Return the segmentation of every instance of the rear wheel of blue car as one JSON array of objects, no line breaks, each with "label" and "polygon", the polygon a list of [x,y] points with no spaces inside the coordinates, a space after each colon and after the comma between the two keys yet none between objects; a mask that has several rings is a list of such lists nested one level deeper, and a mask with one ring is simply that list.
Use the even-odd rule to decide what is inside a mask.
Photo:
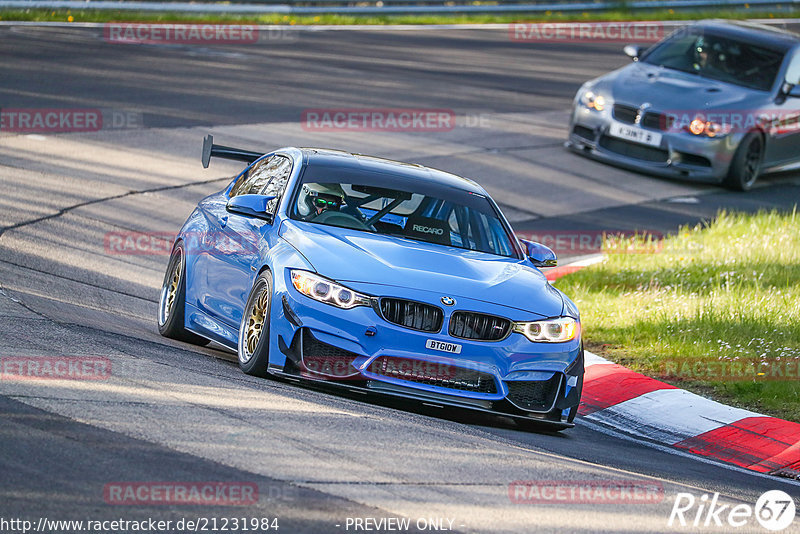
[{"label": "rear wheel of blue car", "polygon": [[269,321],[272,297],[272,284],[271,273],[265,271],[259,275],[254,284],[246,303],[239,331],[238,350],[239,367],[247,374],[263,377],[267,376],[267,369],[269,361]]},{"label": "rear wheel of blue car", "polygon": [[186,261],[185,248],[181,242],[177,242],[173,249],[163,282],[159,300],[158,315],[158,327],[160,334],[167,337],[200,345],[207,345],[209,341],[186,330],[184,326],[185,309]]},{"label": "rear wheel of blue car", "polygon": [[735,190],[744,191],[750,190],[758,178],[761,170],[764,150],[764,143],[761,134],[757,132],[750,132],[741,141],[732,161],[730,169],[725,182],[728,187]]}]

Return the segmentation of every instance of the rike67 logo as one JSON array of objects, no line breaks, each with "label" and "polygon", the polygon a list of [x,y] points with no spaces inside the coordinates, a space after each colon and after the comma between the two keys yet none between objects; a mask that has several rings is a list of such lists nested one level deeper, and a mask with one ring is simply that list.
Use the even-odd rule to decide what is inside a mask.
[{"label": "rike67 logo", "polygon": [[793,498],[788,494],[779,490],[771,490],[761,494],[754,507],[748,504],[729,505],[719,503],[719,493],[701,495],[699,499],[689,493],[679,493],[678,492],[667,525],[674,528],[687,527],[710,527],[726,532],[733,528],[738,528],[752,525],[753,517],[764,528],[770,531],[782,531],[791,525],[795,518],[796,508]]}]

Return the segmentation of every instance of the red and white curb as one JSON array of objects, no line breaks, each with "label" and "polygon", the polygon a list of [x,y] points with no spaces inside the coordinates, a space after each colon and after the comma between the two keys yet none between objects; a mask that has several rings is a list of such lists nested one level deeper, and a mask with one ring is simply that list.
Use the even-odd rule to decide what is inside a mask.
[{"label": "red and white curb", "polygon": [[[586,419],[625,433],[690,453],[722,461],[739,467],[766,474],[776,474],[800,479],[800,424],[725,405],[633,371],[587,351],[585,355],[586,374],[579,412]],[[549,270],[545,275],[551,281],[589,265],[602,261],[602,257],[593,256],[578,262]]]},{"label": "red and white curb", "polygon": [[555,267],[547,270],[544,274],[548,281],[554,281],[563,276],[577,271],[585,267],[605,261],[605,256],[601,254],[593,254],[583,259],[567,264],[567,265]]},{"label": "red and white curb", "polygon": [[708,457],[761,473],[780,474],[787,476],[800,476],[800,424],[725,405],[633,371],[609,361],[590,352],[586,352],[584,388],[579,413],[587,419],[630,434],[702,456]]}]

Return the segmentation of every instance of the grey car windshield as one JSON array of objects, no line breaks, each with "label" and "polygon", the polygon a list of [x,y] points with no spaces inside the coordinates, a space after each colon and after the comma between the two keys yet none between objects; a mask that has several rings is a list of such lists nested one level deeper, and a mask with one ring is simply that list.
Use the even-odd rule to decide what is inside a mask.
[{"label": "grey car windshield", "polygon": [[784,57],[784,52],[766,47],[707,32],[682,32],[670,38],[654,48],[642,59],[643,62],[698,75],[712,79],[762,91],[769,91],[774,83]]},{"label": "grey car windshield", "polygon": [[318,224],[348,228],[367,232],[393,236],[509,257],[517,257],[517,249],[489,200],[481,195],[451,188],[437,188],[429,190],[382,183],[378,185],[363,182],[353,183],[330,182],[305,178],[300,185],[291,213],[291,218]]}]

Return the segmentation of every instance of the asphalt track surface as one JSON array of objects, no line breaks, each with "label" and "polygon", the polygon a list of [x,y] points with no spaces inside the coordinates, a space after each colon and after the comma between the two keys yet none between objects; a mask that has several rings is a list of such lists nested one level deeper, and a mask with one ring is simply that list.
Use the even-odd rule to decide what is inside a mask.
[{"label": "asphalt track surface", "polygon": [[[674,453],[584,421],[563,434],[521,432],[504,419],[340,395],[242,375],[228,352],[177,343],[159,336],[155,324],[156,300],[167,255],[121,253],[106,247],[107,232],[175,232],[200,198],[223,187],[238,165],[219,161],[203,172],[198,160],[201,136],[211,131],[219,143],[265,150],[283,145],[326,146],[417,162],[464,174],[481,182],[503,205],[517,229],[538,231],[642,229],[666,232],[713,215],[719,209],[790,208],[800,196],[798,175],[769,176],[752,194],[733,194],[714,187],[649,178],[586,160],[564,151],[565,122],[573,94],[584,80],[626,63],[618,45],[515,43],[501,30],[351,31],[303,32],[251,45],[117,45],[104,42],[101,29],[0,27],[0,105],[4,108],[96,108],[134,114],[127,127],[84,133],[26,135],[0,132],[0,315],[2,356],[102,356],[112,361],[111,378],[95,381],[0,380],[0,518],[57,519],[278,517],[282,532],[346,532],[347,517],[453,518],[453,529],[465,532],[688,531],[666,525],[677,492],[720,493],[725,503],[753,503],[764,490],[781,489],[798,497],[798,485]],[[259,502],[246,508],[221,506],[109,505],[102,499],[105,484],[127,481],[243,481],[259,485]],[[508,484],[520,480],[637,480],[663,483],[664,500],[650,504],[515,504],[509,499]],[[446,132],[321,132],[304,129],[300,116],[308,108],[436,108],[453,110],[458,126]],[[755,522],[736,531],[764,532]]]}]

